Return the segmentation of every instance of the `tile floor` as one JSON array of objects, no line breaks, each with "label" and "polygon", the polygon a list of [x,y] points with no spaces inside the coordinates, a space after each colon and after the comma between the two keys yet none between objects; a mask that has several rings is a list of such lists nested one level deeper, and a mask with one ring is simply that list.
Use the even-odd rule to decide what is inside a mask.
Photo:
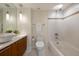
[{"label": "tile floor", "polygon": [[[36,52],[38,52],[36,48],[33,48],[31,52],[29,53],[26,51],[23,56],[38,56],[38,53]],[[53,56],[51,50],[47,48],[47,49],[44,50],[44,52],[45,52],[43,56]]]},{"label": "tile floor", "polygon": [[[32,44],[32,48],[33,47],[31,52],[27,52],[27,50],[24,54],[24,56],[38,56],[38,52],[35,45],[35,40]],[[50,51],[52,50],[48,47],[49,46],[45,44],[44,50],[43,51],[43,55],[41,56],[53,56],[54,54]]]}]

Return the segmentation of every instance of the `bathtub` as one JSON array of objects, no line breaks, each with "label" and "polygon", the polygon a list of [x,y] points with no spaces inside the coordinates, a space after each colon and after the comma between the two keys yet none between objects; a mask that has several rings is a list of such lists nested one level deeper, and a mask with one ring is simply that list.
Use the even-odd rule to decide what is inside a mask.
[{"label": "bathtub", "polygon": [[[67,42],[62,41],[58,41],[52,42],[54,41],[48,41],[48,45],[50,45],[48,47],[50,50],[52,54],[52,56],[79,56],[79,49],[73,45]],[[59,44],[56,43],[59,42]]]}]

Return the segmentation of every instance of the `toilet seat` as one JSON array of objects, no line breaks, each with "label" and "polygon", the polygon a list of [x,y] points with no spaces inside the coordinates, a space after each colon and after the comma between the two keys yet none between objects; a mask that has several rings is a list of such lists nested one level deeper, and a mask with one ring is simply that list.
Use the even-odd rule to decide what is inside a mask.
[{"label": "toilet seat", "polygon": [[36,43],[36,47],[42,48],[43,46],[44,48],[44,42],[42,41],[37,41]]}]

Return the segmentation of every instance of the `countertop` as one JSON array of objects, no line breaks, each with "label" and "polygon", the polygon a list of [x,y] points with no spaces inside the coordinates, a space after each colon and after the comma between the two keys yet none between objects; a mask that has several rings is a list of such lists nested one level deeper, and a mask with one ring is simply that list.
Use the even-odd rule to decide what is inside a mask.
[{"label": "countertop", "polygon": [[0,50],[8,46],[17,41],[26,36],[28,35],[26,34],[18,34],[20,35],[15,35],[17,36],[13,37],[11,41],[1,44],[0,45]]}]

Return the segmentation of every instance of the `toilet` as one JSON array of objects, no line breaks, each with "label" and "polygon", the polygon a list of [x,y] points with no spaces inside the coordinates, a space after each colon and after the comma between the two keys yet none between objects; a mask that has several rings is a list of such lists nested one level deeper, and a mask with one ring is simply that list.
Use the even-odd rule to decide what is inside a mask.
[{"label": "toilet", "polygon": [[41,41],[37,41],[36,43],[37,55],[39,56],[43,56],[44,54],[44,43],[41,39]]}]

